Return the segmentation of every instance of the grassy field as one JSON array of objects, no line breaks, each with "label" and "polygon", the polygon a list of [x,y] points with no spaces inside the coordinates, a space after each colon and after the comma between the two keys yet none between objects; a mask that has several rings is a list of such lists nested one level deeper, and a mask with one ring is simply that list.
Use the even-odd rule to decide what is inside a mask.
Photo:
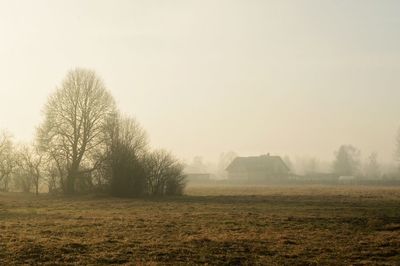
[{"label": "grassy field", "polygon": [[210,187],[188,187],[185,197],[164,199],[122,199],[99,197],[86,197],[72,198],[10,194],[0,194],[0,265],[40,264],[87,265],[119,264],[134,265],[156,265],[160,264],[181,265],[193,264],[234,265],[400,265],[400,188],[344,187],[321,187],[315,186],[293,187],[242,187],[228,186]]}]

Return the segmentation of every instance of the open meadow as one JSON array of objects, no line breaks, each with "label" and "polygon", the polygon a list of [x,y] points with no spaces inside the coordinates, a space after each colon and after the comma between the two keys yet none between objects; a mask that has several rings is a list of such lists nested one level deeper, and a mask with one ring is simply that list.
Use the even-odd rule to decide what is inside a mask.
[{"label": "open meadow", "polygon": [[77,197],[73,198],[14,194],[0,194],[0,265],[40,264],[87,265],[121,264],[130,265],[181,265],[200,264],[225,265],[400,265],[400,188],[377,187],[309,186],[287,187],[249,186],[244,187],[228,186],[188,186],[185,196],[160,199],[124,199],[94,196]]}]

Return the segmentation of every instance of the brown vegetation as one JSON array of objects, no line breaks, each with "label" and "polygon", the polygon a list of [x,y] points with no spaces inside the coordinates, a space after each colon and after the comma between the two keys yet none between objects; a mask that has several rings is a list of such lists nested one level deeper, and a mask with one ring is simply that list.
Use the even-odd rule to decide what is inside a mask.
[{"label": "brown vegetation", "polygon": [[122,199],[95,197],[74,198],[42,196],[37,197],[14,194],[0,194],[0,265],[25,264],[74,264],[81,265],[122,264],[161,264],[182,265],[193,264],[296,265],[338,265],[365,264],[398,265],[400,261],[400,188],[275,187],[188,187],[187,192],[188,196],[162,199]]}]

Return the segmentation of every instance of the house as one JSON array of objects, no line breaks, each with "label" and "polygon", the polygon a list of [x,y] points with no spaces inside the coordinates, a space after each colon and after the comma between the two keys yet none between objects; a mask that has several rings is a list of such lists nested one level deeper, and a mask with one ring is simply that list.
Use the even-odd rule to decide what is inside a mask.
[{"label": "house", "polygon": [[268,154],[266,155],[247,157],[236,157],[232,162],[226,169],[228,173],[228,179],[232,181],[254,181],[258,182],[267,181],[281,181],[286,180],[289,174],[289,169],[283,161],[280,156],[272,156]]}]

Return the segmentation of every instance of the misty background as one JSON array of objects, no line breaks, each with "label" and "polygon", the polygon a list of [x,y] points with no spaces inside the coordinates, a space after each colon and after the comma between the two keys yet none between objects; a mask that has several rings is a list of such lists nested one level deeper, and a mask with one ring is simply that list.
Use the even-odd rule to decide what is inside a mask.
[{"label": "misty background", "polygon": [[331,162],[338,147],[343,144],[351,144],[361,150],[363,161],[372,152],[377,152],[381,163],[394,164],[395,136],[400,124],[398,102],[400,98],[400,1],[283,1],[167,1],[97,1],[30,1],[0,2],[0,96],[0,127],[8,130],[19,140],[31,141],[41,118],[41,109],[67,71],[77,66],[93,69],[101,76],[123,112],[135,116],[149,134],[153,146],[166,148],[189,163],[198,155],[205,161],[216,162],[222,152],[232,151],[242,156],[271,153],[290,157],[292,161],[316,158],[323,162]]}]

